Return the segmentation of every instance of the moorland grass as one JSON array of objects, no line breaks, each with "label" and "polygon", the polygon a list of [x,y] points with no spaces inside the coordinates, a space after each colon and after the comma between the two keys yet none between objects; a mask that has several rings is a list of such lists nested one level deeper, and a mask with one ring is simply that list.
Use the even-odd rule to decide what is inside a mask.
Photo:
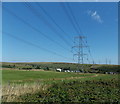
[{"label": "moorland grass", "polygon": [[88,73],[84,74],[72,73],[56,72],[52,71],[32,71],[12,70],[4,70],[2,71],[3,77],[3,87],[2,91],[3,91],[2,101],[5,102],[42,102],[40,101],[47,102],[57,102],[55,101],[64,102],[87,102],[85,101],[94,102],[100,101],[104,102],[107,102],[108,99],[111,102],[118,101],[118,75],[101,74],[97,74],[93,73],[94,74]]},{"label": "moorland grass", "polygon": [[41,92],[39,92],[32,94],[26,94],[18,97],[19,100],[23,102],[54,102],[59,102],[61,104],[64,102],[67,102],[67,104],[71,102],[78,103],[92,103],[90,104],[97,103],[115,103],[119,104],[120,100],[119,99],[119,93],[120,93],[118,81],[118,80],[114,78],[112,79],[107,80],[101,79],[97,80],[81,81],[80,80],[74,81],[69,82],[57,83],[54,84],[45,91]]}]

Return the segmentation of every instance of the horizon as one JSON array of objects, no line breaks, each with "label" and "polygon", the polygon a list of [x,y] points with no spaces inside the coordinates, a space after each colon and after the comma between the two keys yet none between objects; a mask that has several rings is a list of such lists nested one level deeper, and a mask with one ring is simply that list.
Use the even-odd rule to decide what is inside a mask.
[{"label": "horizon", "polygon": [[[72,64],[79,64],[77,63],[65,62],[31,62],[33,61],[29,62],[24,62],[20,61],[22,62],[0,62],[1,63],[59,63]],[[119,65],[117,64],[101,64],[95,63],[97,64],[93,64],[96,65]],[[89,63],[85,63],[83,64],[88,64],[89,66]],[[91,64],[93,65],[92,63]],[[81,65],[82,65],[82,64],[81,63]]]}]

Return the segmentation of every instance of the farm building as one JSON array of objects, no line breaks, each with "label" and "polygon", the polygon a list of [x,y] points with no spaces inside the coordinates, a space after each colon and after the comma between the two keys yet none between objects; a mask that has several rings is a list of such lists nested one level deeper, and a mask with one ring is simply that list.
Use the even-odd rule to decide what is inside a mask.
[{"label": "farm building", "polygon": [[56,70],[56,71],[61,72],[63,70],[59,68],[57,69]]}]

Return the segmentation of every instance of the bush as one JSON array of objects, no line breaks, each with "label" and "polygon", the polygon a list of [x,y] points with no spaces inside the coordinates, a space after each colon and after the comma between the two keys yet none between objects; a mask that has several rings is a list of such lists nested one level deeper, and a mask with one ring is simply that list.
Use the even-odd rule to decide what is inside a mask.
[{"label": "bush", "polygon": [[35,69],[40,69],[39,65],[38,67],[37,65]]},{"label": "bush", "polygon": [[42,68],[45,70],[49,70],[49,67],[44,67],[46,68]]},{"label": "bush", "polygon": [[120,92],[119,89],[118,80],[116,79],[106,80],[102,80],[102,79],[97,81],[95,80],[89,81],[85,81],[83,82],[79,81],[65,82],[56,84],[56,83],[51,86],[48,90],[43,92],[39,92],[35,94],[29,94],[29,96],[25,95],[22,98],[23,101],[28,102],[28,101],[31,102],[68,102],[66,103],[71,102],[87,103],[91,103],[106,102],[119,102],[119,96],[118,96]]}]

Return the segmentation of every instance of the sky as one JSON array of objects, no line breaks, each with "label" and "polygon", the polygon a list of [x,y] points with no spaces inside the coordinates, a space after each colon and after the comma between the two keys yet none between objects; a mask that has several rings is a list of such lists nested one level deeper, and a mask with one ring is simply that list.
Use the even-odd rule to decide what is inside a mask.
[{"label": "sky", "polygon": [[[5,62],[74,62],[73,58],[73,54],[76,54],[76,51],[72,50],[72,48],[75,44],[74,43],[74,38],[80,35],[84,35],[86,38],[82,40],[86,43],[86,39],[90,49],[91,54],[90,56],[88,48],[84,48],[84,53],[87,54],[84,59],[84,63],[92,63],[93,59],[97,63],[105,64],[107,59],[107,63],[118,64],[118,4],[115,2],[77,2],[62,2],[64,3],[56,2],[41,2],[37,3],[33,2],[26,2],[28,3],[22,2],[4,2],[2,10],[2,28],[3,32],[2,37],[2,60]],[[76,61],[77,63],[77,57],[74,57]]]}]

